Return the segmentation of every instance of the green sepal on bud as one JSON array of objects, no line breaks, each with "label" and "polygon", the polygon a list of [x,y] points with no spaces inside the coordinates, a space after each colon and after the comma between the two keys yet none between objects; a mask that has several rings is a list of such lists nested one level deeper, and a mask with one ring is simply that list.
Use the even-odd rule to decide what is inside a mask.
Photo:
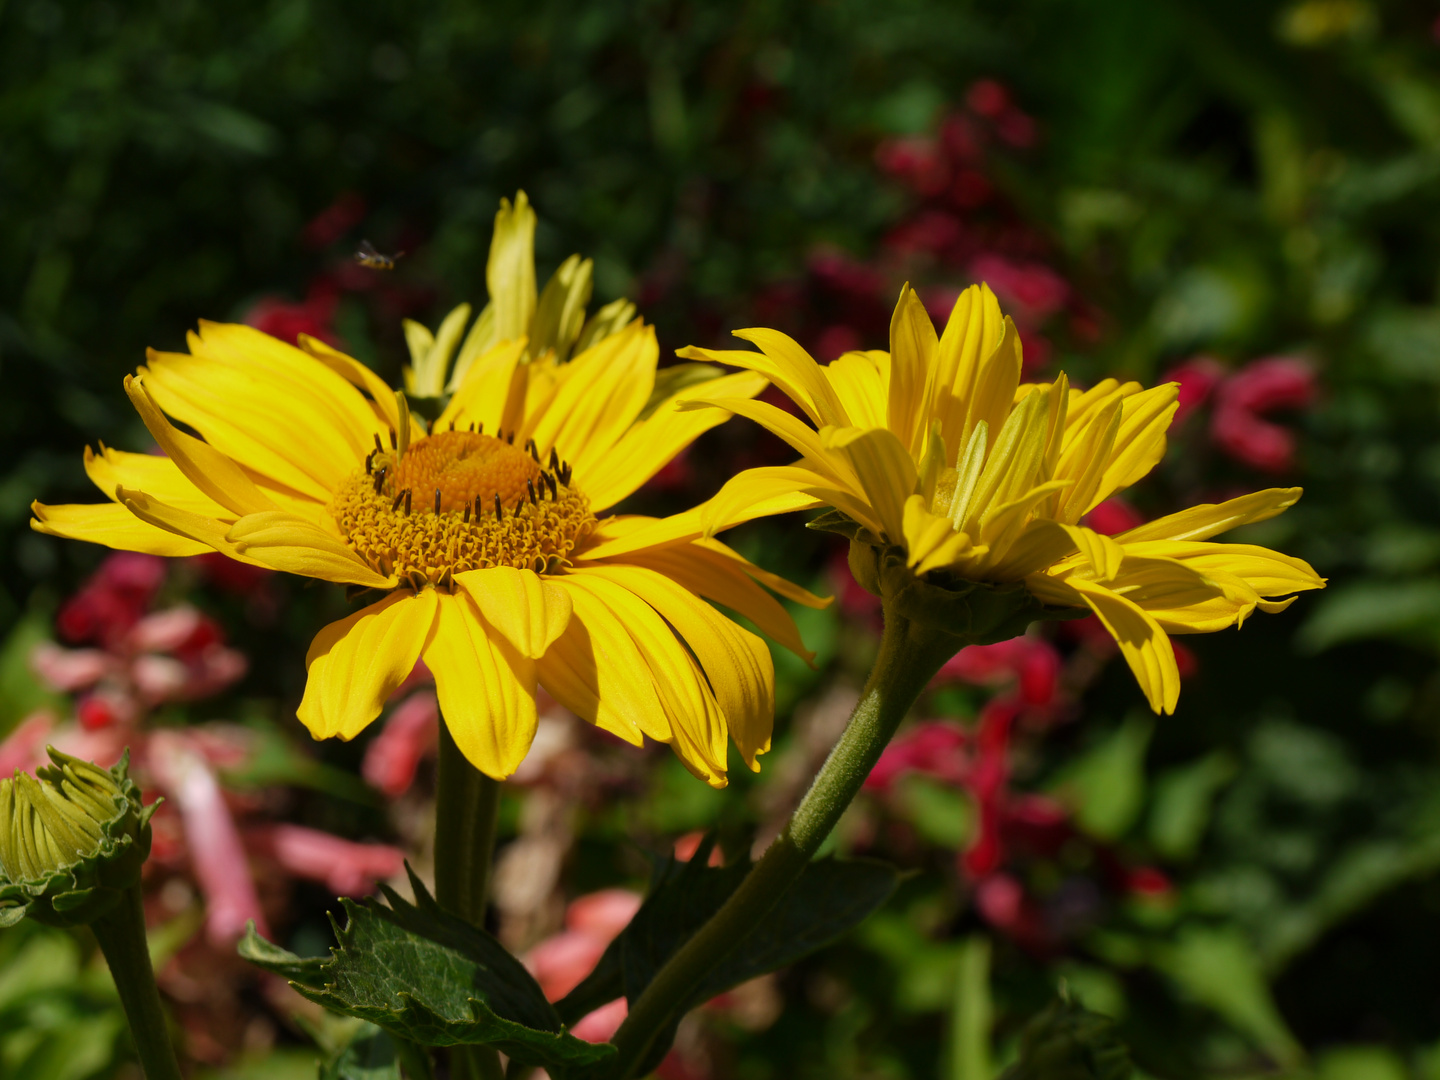
[{"label": "green sepal on bud", "polygon": [[1062,988],[1061,996],[1028,1022],[1020,1035],[1017,1061],[1004,1072],[998,1080],[1130,1080],[1133,1070],[1128,1050],[1116,1035],[1114,1021],[1102,1015],[1090,1012],[1072,1000]]},{"label": "green sepal on bud", "polygon": [[988,644],[1020,636],[1032,622],[1073,619],[1090,614],[1087,608],[1048,607],[1027,590],[1023,582],[992,583],[968,580],[942,569],[918,576],[908,567],[903,547],[891,545],[839,511],[829,511],[810,522],[808,528],[845,536],[850,540],[849,565],[858,585],[884,601],[886,609],[928,629],[962,639],[964,644]]},{"label": "green sepal on bud", "polygon": [[35,776],[17,771],[12,779],[0,780],[0,928],[11,926],[28,916],[50,926],[88,925],[114,908],[126,890],[136,886],[151,845],[150,818],[158,804],[143,807],[138,789],[128,777],[128,749],[117,764],[108,770],[48,747],[52,766],[37,768]]}]

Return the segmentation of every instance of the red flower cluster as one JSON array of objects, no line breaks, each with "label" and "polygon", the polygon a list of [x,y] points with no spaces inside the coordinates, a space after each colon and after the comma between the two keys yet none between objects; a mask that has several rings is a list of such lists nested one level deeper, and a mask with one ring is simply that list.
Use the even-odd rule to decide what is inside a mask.
[{"label": "red flower cluster", "polygon": [[1201,356],[1188,360],[1165,374],[1164,379],[1181,384],[1176,424],[1213,400],[1208,432],[1215,445],[1238,462],[1267,473],[1282,474],[1290,471],[1295,465],[1296,438],[1293,432],[1266,418],[1273,412],[1305,409],[1313,405],[1318,395],[1318,382],[1313,366],[1305,358],[1280,356],[1257,359],[1232,375],[1212,357]]}]

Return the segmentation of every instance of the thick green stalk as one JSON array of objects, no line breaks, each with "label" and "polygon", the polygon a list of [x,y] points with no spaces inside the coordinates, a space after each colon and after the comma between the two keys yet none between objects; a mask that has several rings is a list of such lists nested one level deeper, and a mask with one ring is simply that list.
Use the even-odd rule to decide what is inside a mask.
[{"label": "thick green stalk", "polygon": [[181,1080],[181,1074],[168,1033],[148,951],[141,890],[137,883],[124,891],[122,898],[114,907],[91,923],[117,988],[147,1080]]},{"label": "thick green stalk", "polygon": [[436,899],[441,906],[477,926],[483,927],[501,785],[472,766],[457,746],[442,718],[440,726],[436,810],[435,864]]},{"label": "thick green stalk", "polygon": [[644,1060],[654,1039],[689,1003],[707,975],[767,915],[799,877],[861,787],[899,725],[927,683],[965,641],[925,628],[888,609],[878,657],[846,728],[786,826],[725,905],[668,960],[637,999],[614,1039],[619,1051],[616,1078],[629,1078]]},{"label": "thick green stalk", "polygon": [[[472,766],[455,743],[442,716],[439,731],[439,755],[437,777],[435,853],[436,898],[441,907],[483,929],[490,872],[492,864],[501,785]],[[456,1046],[451,1050],[451,1070],[453,1076],[467,1080],[501,1080],[503,1073],[497,1052],[487,1046]]]}]

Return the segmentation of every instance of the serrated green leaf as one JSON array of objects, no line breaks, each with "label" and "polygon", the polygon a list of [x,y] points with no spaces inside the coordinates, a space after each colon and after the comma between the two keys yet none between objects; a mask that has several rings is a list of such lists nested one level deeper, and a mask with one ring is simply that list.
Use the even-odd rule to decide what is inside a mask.
[{"label": "serrated green leaf", "polygon": [[[714,839],[706,839],[688,863],[669,857],[657,860],[648,897],[628,927],[609,946],[592,974],[554,1007],[567,1023],[573,1023],[594,1009],[622,995],[633,1003],[666,960],[723,905],[752,869],[749,860],[718,868],[706,865]],[[740,942],[675,1014],[675,1025],[687,1010],[749,979],[786,966],[832,942],[859,924],[894,893],[899,873],[891,865],[869,860],[841,861],[826,859],[813,862],[765,920]],[[673,1026],[652,1044],[653,1060],[637,1069],[638,1076],[657,1063],[673,1039]]]},{"label": "serrated green leaf", "polygon": [[428,1046],[487,1045],[522,1063],[544,1067],[556,1080],[583,1077],[609,1063],[615,1052],[611,1045],[586,1043],[566,1033],[559,1017],[527,970],[489,934],[441,910],[412,873],[417,903],[412,905],[386,887],[387,908],[373,899],[360,903],[342,899],[347,921],[342,928],[332,917],[338,941],[329,958],[305,960],[262,940],[251,929],[239,944],[240,954],[259,966],[286,976],[302,995],[334,1011],[363,1019],[402,1039]]}]

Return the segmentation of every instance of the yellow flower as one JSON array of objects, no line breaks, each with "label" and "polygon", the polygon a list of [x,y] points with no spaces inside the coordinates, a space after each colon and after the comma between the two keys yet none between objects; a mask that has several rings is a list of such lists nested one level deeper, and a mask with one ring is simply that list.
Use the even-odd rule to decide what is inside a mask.
[{"label": "yellow flower", "polygon": [[1114,637],[1154,711],[1174,712],[1180,677],[1167,633],[1210,632],[1241,623],[1253,610],[1282,611],[1299,591],[1324,586],[1307,563],[1259,546],[1206,542],[1220,532],[1277,515],[1298,500],[1300,488],[1270,489],[1218,504],[1193,507],[1111,538],[1078,524],[1087,511],[1147,474],[1163,457],[1178,390],[1174,383],[1150,389],[1109,379],[1084,392],[1070,389],[1063,373],[1050,385],[1021,384],[1020,339],[987,286],[964,291],[939,337],[913,289],[904,288],[891,323],[891,351],[850,352],[822,367],[786,335],[763,328],[735,332],[761,352],[685,349],[680,355],[737,366],[763,375],[789,396],[814,426],[765,403],[724,396],[714,384],[686,404],[686,409],[713,406],[754,419],[794,447],[802,457],[794,466],[753,469],[734,477],[703,510],[702,526],[722,526],[746,506],[792,493],[835,508],[864,529],[859,538],[875,547],[899,548],[913,575],[940,574],[981,582],[1021,582],[1043,604],[1090,608]]},{"label": "yellow flower", "polygon": [[[637,746],[644,736],[670,743],[687,767],[717,787],[725,784],[728,734],[751,769],[770,745],[774,669],[767,645],[705,602],[720,601],[808,660],[795,625],[765,587],[804,604],[824,603],[700,534],[696,510],[667,519],[603,515],[725,414],[678,410],[696,391],[694,366],[658,372],[654,330],[613,305],[582,331],[585,299],[575,300],[573,259],[536,302],[531,241],[535,220],[521,199],[502,205],[491,255],[491,330],[474,331],[488,347],[461,351],[462,378],[429,430],[400,395],[359,362],[309,338],[298,349],[245,326],[202,323],[185,354],[154,352],[125,389],[165,456],[86,449],[85,467],[109,504],[33,507],[39,531],[163,556],[218,551],[238,560],[334,582],[386,591],[382,599],[321,630],[308,652],[308,683],[298,715],[315,737],[352,738],[377,717],[386,699],[422,657],[434,675],[443,715],[458,746],[478,769],[497,779],[515,771],[536,732],[536,685],[578,714]],[[465,320],[450,316],[410,372],[418,394],[443,388],[448,357],[432,360],[435,349],[452,349]],[[571,299],[537,351],[523,336],[495,341],[485,335],[538,329],[552,289]],[[757,374],[738,373],[707,382],[712,391],[746,401],[766,384]],[[783,499],[753,508],[760,515],[798,502]],[[166,413],[202,437],[177,429]]]}]

